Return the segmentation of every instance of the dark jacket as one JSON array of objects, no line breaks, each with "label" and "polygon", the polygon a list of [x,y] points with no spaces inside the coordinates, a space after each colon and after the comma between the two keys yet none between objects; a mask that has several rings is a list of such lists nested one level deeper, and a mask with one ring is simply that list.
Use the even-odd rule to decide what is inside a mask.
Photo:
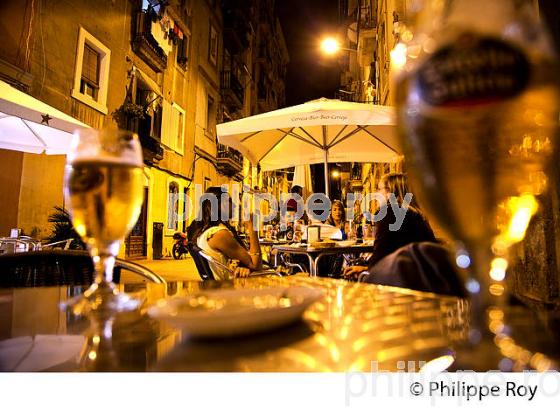
[{"label": "dark jacket", "polygon": [[400,248],[411,243],[418,242],[437,242],[433,232],[427,220],[417,211],[409,207],[406,213],[401,227],[395,231],[390,230],[389,225],[395,223],[396,218],[391,206],[387,205],[387,215],[381,220],[375,224],[375,237],[373,254],[368,262],[370,268],[383,258]]},{"label": "dark jacket", "polygon": [[439,294],[456,296],[463,298],[467,296],[460,276],[446,248],[438,244],[427,242],[412,243],[400,248],[380,261],[369,269],[369,273],[364,282],[399,287]]}]

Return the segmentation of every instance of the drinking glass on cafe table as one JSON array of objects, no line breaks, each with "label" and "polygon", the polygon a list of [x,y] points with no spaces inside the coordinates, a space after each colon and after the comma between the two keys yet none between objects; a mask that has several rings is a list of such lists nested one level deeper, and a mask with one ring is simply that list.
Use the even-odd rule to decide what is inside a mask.
[{"label": "drinking glass on cafe table", "polygon": [[391,53],[392,71],[397,89],[397,113],[399,134],[413,186],[429,216],[435,218],[457,242],[456,265],[466,269],[464,282],[472,301],[471,346],[480,343],[491,352],[485,366],[498,369],[504,352],[502,340],[511,340],[503,320],[507,293],[505,278],[511,246],[523,240],[532,217],[539,208],[539,197],[553,181],[553,168],[558,160],[557,128],[559,103],[557,59],[542,23],[536,15],[532,2],[509,0],[415,0],[409,14],[416,13],[414,25],[399,24],[400,42]]},{"label": "drinking glass on cafe table", "polygon": [[143,199],[143,161],[141,148],[137,135],[128,131],[113,129],[89,129],[75,132],[65,168],[64,193],[74,227],[85,243],[94,263],[95,279],[90,288],[82,295],[67,302],[66,306],[71,307],[75,314],[97,312],[118,312],[135,310],[139,307],[140,301],[119,291],[113,281],[113,269],[120,246],[125,237],[135,224],[140,213]]}]

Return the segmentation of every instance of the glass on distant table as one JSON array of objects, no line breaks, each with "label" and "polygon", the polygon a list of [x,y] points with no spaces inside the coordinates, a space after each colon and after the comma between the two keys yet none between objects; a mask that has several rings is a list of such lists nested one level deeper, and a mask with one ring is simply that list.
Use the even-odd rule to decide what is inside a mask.
[{"label": "glass on distant table", "polygon": [[74,227],[86,244],[94,263],[95,273],[95,280],[91,287],[79,298],[68,302],[76,314],[97,311],[127,311],[137,309],[140,302],[119,292],[112,280],[115,261],[122,241],[135,224],[140,213],[143,199],[143,163],[141,147],[136,135],[127,131],[117,130],[99,130],[90,129],[77,132],[74,136],[65,171],[65,195]]},{"label": "glass on distant table", "polygon": [[355,221],[347,221],[345,226],[346,236],[348,240],[354,240],[357,238],[356,231],[356,226],[354,222]]},{"label": "glass on distant table", "polygon": [[293,240],[298,243],[301,242],[301,241],[303,237],[304,229],[306,229],[305,225],[304,225],[298,221],[294,221],[294,233]]}]

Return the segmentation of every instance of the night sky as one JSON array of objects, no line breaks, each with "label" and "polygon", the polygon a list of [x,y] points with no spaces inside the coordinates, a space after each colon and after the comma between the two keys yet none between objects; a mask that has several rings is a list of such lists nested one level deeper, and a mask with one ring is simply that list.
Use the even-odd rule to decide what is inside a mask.
[{"label": "night sky", "polygon": [[[339,88],[340,72],[337,60],[323,57],[319,51],[318,45],[324,36],[337,34],[338,26],[338,0],[276,0],[277,11],[282,27],[290,57],[286,81],[286,105],[290,106],[299,104],[322,97],[334,98],[334,92]],[[324,172],[322,164],[311,165],[314,192],[324,192]],[[331,180],[331,193],[333,198],[338,198],[340,194],[339,181]]]},{"label": "night sky", "polygon": [[286,41],[290,57],[286,82],[286,105],[291,106],[322,97],[333,98],[339,84],[340,71],[336,59],[329,59],[322,57],[318,49],[318,43],[324,35],[336,32],[338,20],[338,0],[276,0],[276,6]]}]

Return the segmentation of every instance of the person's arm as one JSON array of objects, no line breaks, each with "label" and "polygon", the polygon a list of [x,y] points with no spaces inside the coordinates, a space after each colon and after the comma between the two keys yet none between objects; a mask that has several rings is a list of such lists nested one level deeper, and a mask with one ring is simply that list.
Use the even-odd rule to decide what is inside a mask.
[{"label": "person's arm", "polygon": [[354,266],[349,266],[344,268],[343,271],[343,277],[349,279],[357,279],[360,273],[365,271],[368,270],[368,266],[358,265],[352,265]]},{"label": "person's arm", "polygon": [[249,252],[237,242],[230,230],[224,229],[215,233],[208,241],[209,246],[213,249],[224,254],[227,258],[239,260],[240,264],[252,270],[260,270],[262,266],[262,261],[260,251],[260,246],[258,242],[258,238],[255,231],[249,230],[250,247]]},{"label": "person's arm", "polygon": [[258,227],[253,226],[253,218],[251,214],[249,221],[244,222],[246,232],[248,233],[249,239],[249,250],[248,254],[251,259],[251,264],[256,267],[251,269],[257,270],[262,269],[262,260],[261,249],[258,236]]}]

